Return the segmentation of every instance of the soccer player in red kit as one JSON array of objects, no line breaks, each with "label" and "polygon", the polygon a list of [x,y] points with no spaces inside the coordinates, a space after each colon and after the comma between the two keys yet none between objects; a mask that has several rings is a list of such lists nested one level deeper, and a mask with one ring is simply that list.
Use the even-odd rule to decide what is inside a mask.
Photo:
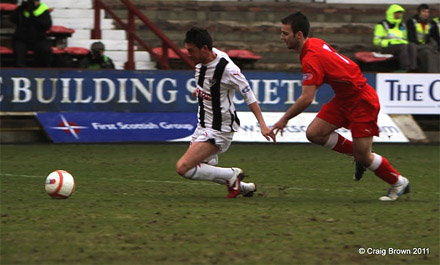
[{"label": "soccer player in red kit", "polygon": [[[338,53],[328,44],[319,38],[308,38],[310,26],[308,20],[300,11],[281,20],[281,39],[286,43],[287,48],[300,52],[303,76],[303,87],[301,96],[296,101],[285,113],[272,129],[275,133],[282,132],[290,119],[303,112],[313,102],[317,89],[324,83],[328,83],[334,91],[335,95],[333,99],[322,107],[318,114],[308,127],[306,133],[307,139],[313,143],[325,146],[334,151],[353,156],[357,164],[356,168],[355,179],[359,181],[366,168],[370,169],[380,178],[391,185],[386,195],[378,198],[382,201],[393,201],[397,199],[403,194],[409,192],[409,181],[393,168],[386,158],[372,152],[373,136],[379,136],[377,121],[380,105],[376,91],[367,83],[358,66],[348,58]],[[352,142],[334,131],[341,127],[350,128],[353,140]]]}]

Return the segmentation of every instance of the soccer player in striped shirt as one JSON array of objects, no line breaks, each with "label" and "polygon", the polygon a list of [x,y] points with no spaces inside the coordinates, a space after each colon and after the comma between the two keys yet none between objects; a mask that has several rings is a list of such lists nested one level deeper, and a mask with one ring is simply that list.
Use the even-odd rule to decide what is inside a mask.
[{"label": "soccer player in striped shirt", "polygon": [[[325,104],[308,127],[306,133],[307,138],[313,143],[322,145],[334,151],[354,156],[357,163],[355,177],[358,181],[367,167],[377,176],[391,185],[386,195],[378,198],[382,201],[393,201],[397,199],[403,194],[409,192],[409,181],[398,172],[384,157],[372,152],[372,146],[373,136],[379,136],[377,121],[380,105],[376,91],[367,83],[358,66],[348,58],[336,52],[331,46],[320,39],[308,37],[310,27],[308,19],[302,13],[298,12],[283,18],[281,26],[281,40],[285,42],[288,49],[299,51],[303,75],[303,86],[301,95],[272,128],[275,133],[281,132],[289,120],[304,111],[312,102],[319,87],[324,83],[328,83],[334,91],[335,96],[329,103]],[[353,140],[352,142],[334,131],[341,127],[350,128]]]},{"label": "soccer player in striped shirt", "polygon": [[269,141],[275,141],[275,134],[266,126],[258,103],[245,77],[237,66],[231,60],[226,53],[214,48],[211,36],[206,29],[194,27],[186,33],[185,46],[191,59],[196,63],[195,76],[197,87],[194,93],[198,98],[199,107],[198,112],[198,126],[193,135],[190,146],[176,164],[176,172],[187,179],[212,181],[226,186],[228,190],[227,198],[234,198],[240,194],[247,197],[251,197],[256,190],[256,184],[241,181],[245,175],[243,170],[235,167],[229,168],[217,167],[218,159],[218,154],[227,151],[232,141],[234,132],[238,130],[240,124],[233,102],[235,91],[240,93],[259,123],[262,135]]}]

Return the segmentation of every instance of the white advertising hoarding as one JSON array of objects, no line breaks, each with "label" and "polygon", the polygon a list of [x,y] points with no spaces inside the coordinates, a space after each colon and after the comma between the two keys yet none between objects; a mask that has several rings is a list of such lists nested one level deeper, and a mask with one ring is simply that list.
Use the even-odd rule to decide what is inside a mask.
[{"label": "white advertising hoarding", "polygon": [[[309,143],[305,133],[308,126],[318,113],[301,113],[301,114],[290,120],[283,132],[283,136],[277,134],[277,142],[284,143]],[[238,112],[238,116],[240,119],[240,128],[238,132],[234,134],[234,141],[241,142],[268,142],[261,134],[259,126],[252,112]],[[380,133],[379,137],[374,137],[374,142],[381,142],[396,143],[409,142],[402,132],[387,114],[380,113],[378,119],[378,125],[380,129]],[[263,115],[267,125],[270,127],[277,122],[284,113],[280,112],[265,112]],[[341,127],[337,132],[348,139],[352,140],[350,130]]]},{"label": "white advertising hoarding", "polygon": [[[282,143],[309,143],[305,133],[308,126],[318,113],[301,113],[300,115],[290,120],[284,131],[282,137],[279,133],[277,136],[277,142]],[[261,134],[259,125],[255,117],[252,112],[237,112],[240,120],[240,130],[234,134],[234,142],[242,142],[269,143]],[[379,137],[374,137],[374,142],[393,143],[402,143],[409,142],[402,132],[387,114],[380,113],[378,119],[378,125],[380,129],[380,133]],[[284,113],[282,112],[265,112],[263,115],[267,125],[271,127],[275,124]],[[342,128],[336,131],[346,138],[351,140],[351,132],[344,128]],[[173,141],[183,142],[191,141],[191,136],[174,140]]]},{"label": "white advertising hoarding", "polygon": [[376,90],[379,96],[381,107],[381,112],[389,114],[440,114],[440,74],[406,74],[377,74],[376,81]]}]

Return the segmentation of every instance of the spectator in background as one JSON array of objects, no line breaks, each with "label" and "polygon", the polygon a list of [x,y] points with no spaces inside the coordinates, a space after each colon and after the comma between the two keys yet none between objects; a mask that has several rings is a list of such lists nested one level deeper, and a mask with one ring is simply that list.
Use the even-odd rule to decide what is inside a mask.
[{"label": "spectator in background", "polygon": [[81,68],[96,69],[115,69],[114,63],[113,63],[112,59],[107,56],[104,54],[105,50],[105,45],[101,42],[94,42],[91,46],[89,54],[84,58],[80,61],[79,67]]},{"label": "spectator in background", "polygon": [[379,47],[382,53],[392,54],[398,59],[400,70],[407,72],[408,71],[415,71],[417,68],[417,46],[413,43],[409,43],[407,39],[407,30],[405,25],[402,21],[403,14],[405,10],[399,5],[393,4],[386,10],[386,18],[380,22],[375,26],[373,42],[375,46]]},{"label": "spectator in background", "polygon": [[14,44],[13,43],[17,67],[26,67],[25,57],[28,50],[33,50],[34,54],[34,67],[50,67],[52,62],[52,54],[50,42],[47,40],[46,31],[49,30],[52,25],[52,21],[49,8],[47,5],[37,0],[23,0],[21,5],[11,14],[11,23],[17,24],[13,38]]},{"label": "spectator in background", "polygon": [[431,29],[430,36],[436,41],[437,45],[437,49],[440,53],[440,17],[434,17],[431,22],[431,26],[430,31]]},{"label": "spectator in background", "polygon": [[430,36],[431,36],[433,40],[432,44],[437,46],[436,63],[437,61],[436,68],[437,66],[437,71],[433,70],[433,72],[440,72],[440,17],[436,17],[431,20]]},{"label": "spectator in background", "polygon": [[[417,14],[412,18],[407,21],[408,37],[409,42],[417,44],[417,54],[419,69],[418,67],[419,72],[429,72],[427,73],[439,72],[439,66],[440,56],[437,50],[437,45],[435,42],[435,32],[430,28],[434,26],[430,20],[430,10],[428,4],[420,4],[417,9]],[[438,36],[438,30],[437,33]]]}]

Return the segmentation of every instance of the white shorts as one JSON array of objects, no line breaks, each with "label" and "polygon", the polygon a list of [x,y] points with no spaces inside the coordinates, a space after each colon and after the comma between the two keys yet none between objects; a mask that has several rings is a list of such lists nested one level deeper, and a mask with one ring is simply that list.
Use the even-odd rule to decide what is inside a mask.
[{"label": "white shorts", "polygon": [[216,154],[207,158],[204,162],[205,162],[211,165],[215,165],[218,164],[218,159],[217,155],[226,152],[230,146],[233,138],[234,132],[222,132],[209,128],[205,128],[198,126],[194,132],[192,136],[191,143],[198,142],[209,142],[217,146],[220,150]]}]

